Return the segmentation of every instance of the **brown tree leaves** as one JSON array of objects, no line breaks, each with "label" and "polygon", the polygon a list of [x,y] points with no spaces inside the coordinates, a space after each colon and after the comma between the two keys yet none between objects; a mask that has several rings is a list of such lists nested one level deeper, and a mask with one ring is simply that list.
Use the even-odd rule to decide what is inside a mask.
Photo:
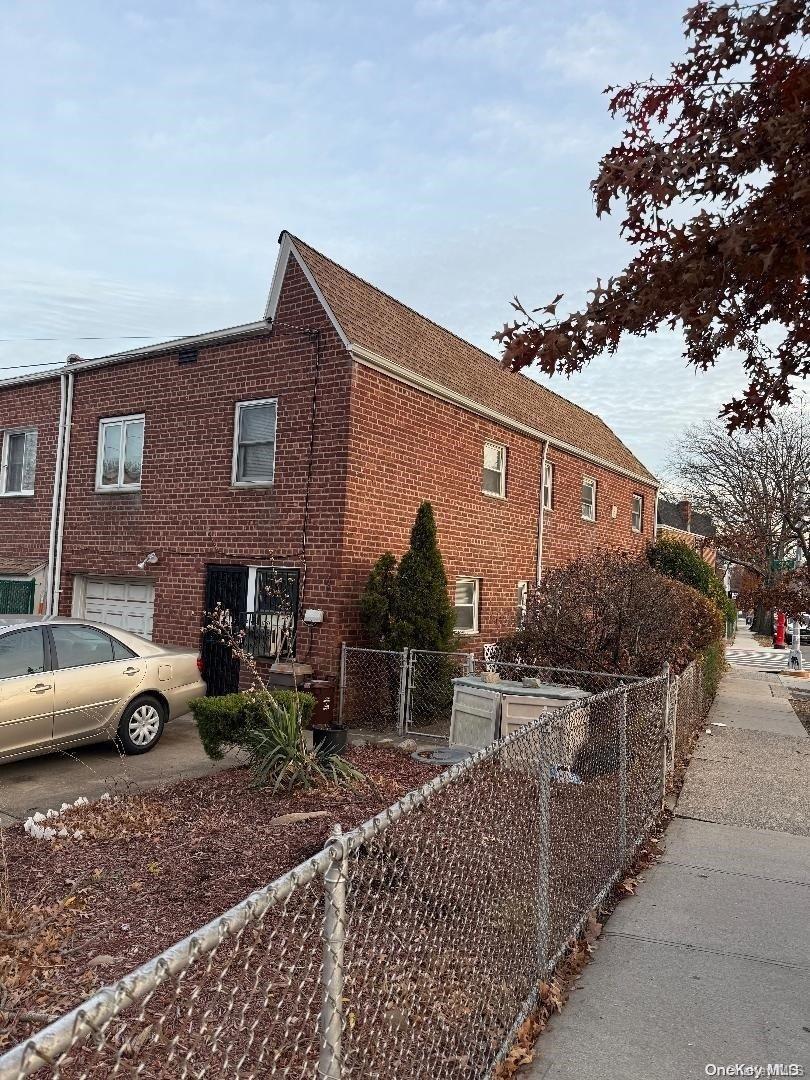
[{"label": "brown tree leaves", "polygon": [[503,364],[516,371],[534,363],[547,374],[578,372],[601,352],[614,352],[623,334],[642,335],[663,326],[683,329],[686,361],[700,371],[712,367],[727,349],[741,354],[748,384],[722,411],[729,429],[763,427],[774,407],[791,401],[791,382],[810,373],[810,299],[808,295],[807,260],[810,247],[810,59],[799,54],[798,43],[810,33],[810,4],[805,0],[773,0],[756,6],[696,4],[685,13],[686,57],[673,65],[665,83],[646,80],[610,91],[609,111],[625,120],[623,140],[604,156],[592,187],[597,215],[609,213],[618,201],[627,206],[620,230],[636,251],[623,273],[603,286],[599,279],[584,310],[557,318],[560,297],[529,314],[518,300],[514,305],[521,317],[494,336],[503,346]]}]

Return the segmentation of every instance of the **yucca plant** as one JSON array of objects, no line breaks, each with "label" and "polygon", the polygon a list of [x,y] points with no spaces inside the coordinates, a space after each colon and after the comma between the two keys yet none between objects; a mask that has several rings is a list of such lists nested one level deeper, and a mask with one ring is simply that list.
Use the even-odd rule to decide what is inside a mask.
[{"label": "yucca plant", "polygon": [[348,762],[338,756],[324,753],[307,745],[302,728],[299,710],[294,700],[280,702],[268,696],[260,698],[266,722],[261,726],[252,727],[245,732],[243,743],[248,755],[248,762],[255,786],[271,786],[273,793],[299,788],[325,787],[330,784],[350,785],[363,780],[363,774]]}]

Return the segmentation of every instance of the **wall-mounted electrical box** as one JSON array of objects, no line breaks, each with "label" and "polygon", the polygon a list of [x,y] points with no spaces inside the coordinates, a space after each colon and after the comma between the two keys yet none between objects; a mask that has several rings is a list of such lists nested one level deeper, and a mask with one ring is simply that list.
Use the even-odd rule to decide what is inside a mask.
[{"label": "wall-mounted electrical box", "polygon": [[304,615],[304,623],[312,625],[315,624],[320,624],[323,622],[324,616],[323,610],[319,609],[306,609]]}]

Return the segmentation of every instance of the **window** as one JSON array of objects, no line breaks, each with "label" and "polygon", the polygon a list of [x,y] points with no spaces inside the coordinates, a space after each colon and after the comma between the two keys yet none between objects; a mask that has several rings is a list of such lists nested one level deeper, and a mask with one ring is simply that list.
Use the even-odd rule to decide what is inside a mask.
[{"label": "window", "polygon": [[543,509],[548,510],[553,509],[553,490],[554,468],[552,462],[546,461],[543,467]]},{"label": "window", "polygon": [[594,479],[583,477],[582,488],[582,516],[583,520],[596,521],[596,482]]},{"label": "window", "polygon": [[297,568],[285,567],[250,567],[248,573],[246,637],[246,647],[254,656],[284,659],[295,655],[297,625],[299,602],[299,584],[300,572]]},{"label": "window", "polygon": [[479,579],[473,578],[461,578],[456,581],[455,592],[455,603],[456,629],[459,634],[477,634],[479,629]]},{"label": "window", "polygon": [[632,530],[640,533],[643,529],[643,496],[635,493],[632,498],[631,519]]},{"label": "window", "polygon": [[0,469],[0,492],[4,495],[33,495],[36,462],[37,436],[36,429],[19,431],[8,431],[4,433],[2,451],[2,465]]},{"label": "window", "polygon": [[233,483],[243,485],[269,485],[273,483],[274,477],[277,413],[277,400],[268,400],[245,402],[236,404],[234,442]]},{"label": "window", "polygon": [[519,581],[517,584],[517,594],[516,598],[517,602],[517,627],[523,626],[526,618],[528,602],[528,591],[529,587],[527,581]]},{"label": "window", "polygon": [[41,673],[45,670],[44,644],[42,630],[38,627],[14,632],[0,636],[0,679],[12,678]]},{"label": "window", "polygon": [[482,488],[483,492],[490,495],[505,497],[506,491],[506,447],[497,443],[486,442],[484,446]]},{"label": "window", "polygon": [[125,646],[104,633],[91,627],[75,626],[55,626],[50,627],[56,652],[56,667],[63,669],[85,666],[132,658],[136,655]]},{"label": "window", "polygon": [[137,415],[101,420],[99,426],[99,438],[96,481],[96,490],[111,491],[140,490],[144,442],[144,415]]}]

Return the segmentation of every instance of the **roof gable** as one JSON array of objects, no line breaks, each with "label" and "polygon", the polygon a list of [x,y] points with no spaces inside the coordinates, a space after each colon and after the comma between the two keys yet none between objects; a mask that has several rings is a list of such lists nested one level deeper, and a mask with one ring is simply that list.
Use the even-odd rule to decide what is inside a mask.
[{"label": "roof gable", "polygon": [[273,318],[289,257],[296,258],[347,347],[365,349],[490,411],[498,413],[557,442],[656,486],[657,480],[602,419],[523,375],[506,370],[494,356],[462,339],[362,279],[286,231],[281,235],[279,256],[265,316]]}]

